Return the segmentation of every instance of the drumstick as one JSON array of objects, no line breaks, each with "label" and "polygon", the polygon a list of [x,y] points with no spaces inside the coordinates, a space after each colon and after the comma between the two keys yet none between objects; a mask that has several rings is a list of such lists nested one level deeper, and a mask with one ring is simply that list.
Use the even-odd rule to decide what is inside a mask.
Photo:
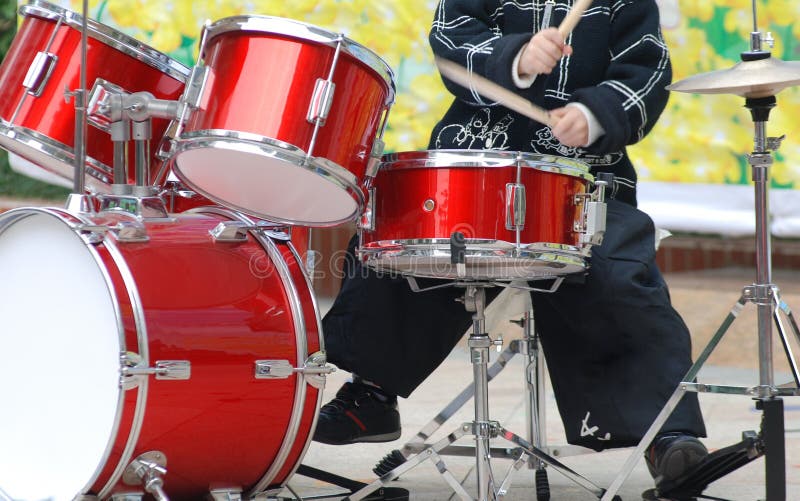
[{"label": "drumstick", "polygon": [[565,40],[578,23],[582,15],[592,2],[592,0],[577,0],[570,11],[559,26],[558,31]]},{"label": "drumstick", "polygon": [[479,75],[470,72],[465,68],[451,61],[436,56],[435,62],[443,76],[466,88],[473,89],[478,93],[510,109],[551,127],[555,126],[555,121],[548,111],[535,105],[528,100]]}]

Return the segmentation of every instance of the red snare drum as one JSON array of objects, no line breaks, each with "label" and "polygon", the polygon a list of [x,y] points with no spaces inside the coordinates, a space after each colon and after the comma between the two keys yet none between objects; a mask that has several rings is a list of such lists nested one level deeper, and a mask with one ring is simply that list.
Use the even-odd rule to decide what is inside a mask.
[{"label": "red snare drum", "polygon": [[[575,225],[582,225],[583,212],[580,199],[593,179],[586,165],[577,161],[557,157],[513,152],[465,150],[435,150],[387,155],[375,179],[360,236],[359,254],[364,262],[373,268],[417,276],[456,279],[497,280],[531,279],[557,276],[584,270],[586,266],[582,238]],[[465,273],[460,275],[451,261],[450,239],[454,232],[460,232],[466,238]]]},{"label": "red snare drum", "polygon": [[[19,10],[24,20],[0,68],[0,146],[9,150],[66,179],[74,179],[75,111],[75,98],[65,99],[65,91],[74,91],[80,87],[80,49],[82,16],[43,1],[33,0]],[[129,93],[148,91],[158,98],[172,100],[180,98],[189,74],[189,69],[155,50],[107,26],[88,20],[87,91],[96,86],[112,84]],[[113,144],[105,126],[88,126],[86,141],[86,186],[89,191],[105,193],[110,191],[113,173]],[[160,182],[155,178],[163,162],[154,156],[170,122],[166,119],[153,119],[149,179],[150,185]],[[130,147],[128,182],[135,182],[134,147]]]},{"label": "red snare drum", "polygon": [[73,499],[77,493],[108,499],[119,493],[145,493],[138,472],[163,477],[163,491],[173,499],[205,499],[210,491],[276,494],[297,468],[313,434],[325,371],[319,316],[303,266],[285,233],[275,226],[257,228],[255,222],[224,208],[206,208],[169,218],[144,220],[122,213],[77,216],[59,209],[15,209],[0,215],[0,299],[4,335],[0,337],[0,382],[4,408],[0,414],[0,486],[13,499]]},{"label": "red snare drum", "polygon": [[[198,105],[183,126],[171,156],[175,173],[195,190],[218,203],[271,221],[322,226],[330,226],[354,219],[362,209],[364,197],[360,184],[365,177],[371,156],[379,157],[383,149],[380,141],[389,108],[394,100],[393,73],[384,61],[364,47],[344,37],[310,25],[286,19],[261,16],[236,16],[217,21],[205,31],[206,40],[203,65],[209,73]],[[196,86],[187,86],[187,93]]]}]

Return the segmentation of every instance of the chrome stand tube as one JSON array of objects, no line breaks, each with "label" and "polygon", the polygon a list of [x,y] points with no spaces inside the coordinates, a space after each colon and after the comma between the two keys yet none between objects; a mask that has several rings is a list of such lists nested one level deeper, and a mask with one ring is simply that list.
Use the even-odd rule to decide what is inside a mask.
[{"label": "chrome stand tube", "polygon": [[491,424],[489,420],[488,385],[488,369],[489,349],[492,344],[490,338],[485,332],[485,288],[471,286],[466,289],[465,297],[468,310],[473,311],[473,330],[469,338],[468,343],[473,370],[473,383],[475,388],[474,403],[475,420],[473,425],[476,443],[476,469],[478,496],[478,501],[487,501],[494,498],[494,489],[490,463],[490,450]]}]

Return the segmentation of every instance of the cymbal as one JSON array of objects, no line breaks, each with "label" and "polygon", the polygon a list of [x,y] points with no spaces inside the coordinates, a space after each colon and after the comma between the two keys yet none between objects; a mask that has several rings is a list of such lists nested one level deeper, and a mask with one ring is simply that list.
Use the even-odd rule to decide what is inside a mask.
[{"label": "cymbal", "polygon": [[702,94],[732,94],[748,98],[756,98],[773,96],[785,88],[800,84],[800,61],[785,61],[771,57],[765,59],[739,62],[731,68],[694,75],[674,83],[666,88],[672,91]]}]

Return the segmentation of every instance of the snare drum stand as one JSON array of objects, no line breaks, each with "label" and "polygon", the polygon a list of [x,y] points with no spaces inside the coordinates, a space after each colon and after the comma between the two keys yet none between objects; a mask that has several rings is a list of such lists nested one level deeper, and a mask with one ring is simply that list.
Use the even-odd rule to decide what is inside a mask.
[{"label": "snare drum stand", "polygon": [[[781,501],[786,499],[786,476],[783,403],[781,396],[800,396],[800,375],[778,311],[782,311],[789,321],[797,341],[800,342],[800,331],[789,306],[781,300],[778,287],[772,283],[771,264],[770,226],[768,207],[768,171],[773,161],[770,151],[778,148],[782,138],[767,138],[766,125],[770,111],[776,104],[776,98],[772,95],[767,97],[747,98],[745,106],[749,109],[755,126],[754,151],[748,158],[755,187],[756,245],[756,261],[757,283],[744,287],[740,298],[659,414],[602,499],[609,500],[629,475],[647,447],[687,391],[747,395],[756,399],[756,408],[762,411],[761,442],[766,460],[765,465],[766,495],[768,501]],[[756,304],[759,347],[759,385],[754,387],[701,384],[695,382],[699,371],[732,323],[748,302]],[[684,492],[692,489],[698,496],[711,481],[715,480],[748,462],[730,465],[720,470],[719,464],[714,464],[715,454],[710,454],[708,458],[689,473],[689,479],[695,482],[694,486],[680,485]],[[795,382],[778,386],[774,384],[772,320],[776,324]],[[752,57],[769,57],[769,52],[742,54]]]},{"label": "snare drum stand", "polygon": [[[393,469],[383,474],[375,481],[351,495],[348,499],[357,500],[384,486],[426,460],[432,460],[440,473],[460,499],[486,501],[504,498],[508,491],[512,474],[531,460],[540,461],[553,467],[577,484],[593,494],[599,499],[605,491],[525,440],[489,418],[488,391],[489,372],[488,363],[490,347],[502,345],[502,340],[492,340],[485,331],[485,289],[496,285],[492,283],[469,282],[448,284],[465,288],[463,300],[466,310],[473,313],[473,328],[468,340],[468,344],[473,371],[474,405],[475,420],[464,423],[446,437],[431,445]],[[475,439],[474,453],[476,460],[477,498],[472,498],[447,468],[440,454],[458,440],[467,435],[473,435]],[[507,456],[515,460],[502,481],[496,482],[491,466],[491,458],[494,451],[490,446],[490,439],[501,438],[515,446]]]},{"label": "snare drum stand", "polygon": [[[523,334],[521,339],[512,340],[488,369],[487,375],[489,383],[501,372],[515,355],[523,356],[525,422],[527,440],[536,448],[554,456],[561,457],[593,453],[590,449],[572,445],[551,446],[547,444],[545,399],[545,362],[538,335],[534,327],[534,313],[528,295],[527,310],[522,319],[509,321],[522,327]],[[377,476],[382,476],[405,462],[410,457],[423,451],[431,445],[427,440],[474,396],[474,386],[470,383],[430,421],[419,430],[416,435],[399,449],[394,449],[377,463],[373,471]],[[538,501],[546,501],[551,497],[545,461],[533,457],[528,460],[528,468],[535,471],[536,496]],[[474,456],[474,447],[452,445],[440,451],[440,455],[465,456]],[[493,458],[516,459],[515,450],[507,448],[492,448],[490,452]]]}]

